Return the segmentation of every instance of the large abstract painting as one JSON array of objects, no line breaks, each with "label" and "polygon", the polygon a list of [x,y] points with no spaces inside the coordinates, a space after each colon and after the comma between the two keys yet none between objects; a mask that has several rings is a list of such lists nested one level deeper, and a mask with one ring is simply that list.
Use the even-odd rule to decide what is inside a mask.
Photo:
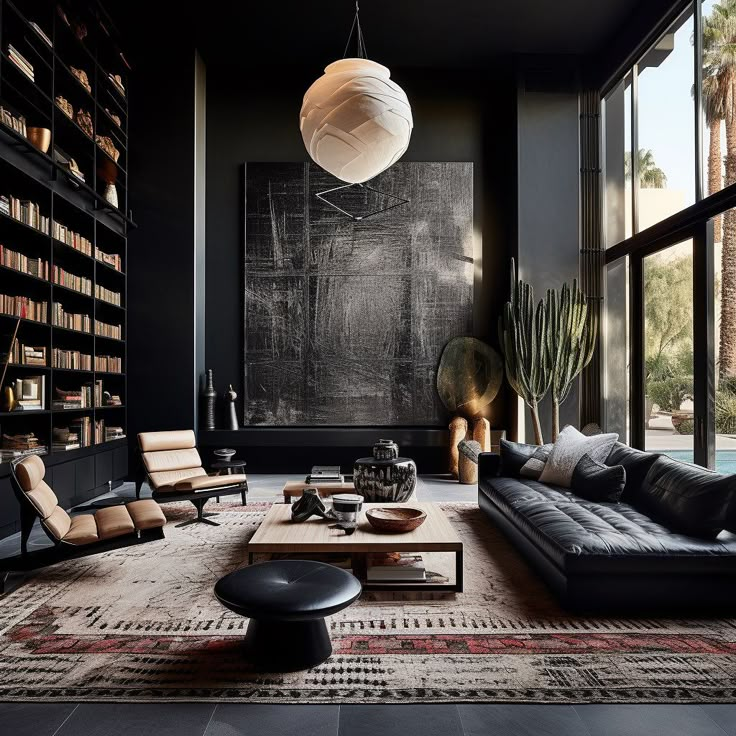
[{"label": "large abstract painting", "polygon": [[[410,200],[408,204],[357,222],[319,200],[315,195],[341,183],[311,163],[248,163],[245,168],[245,292],[244,305],[245,425],[440,425],[445,417],[435,392],[435,376],[442,349],[450,338],[472,332],[473,274],[473,222],[472,163],[399,162],[370,183],[378,189]],[[355,187],[335,193],[341,207],[352,212],[387,206],[368,191]]]}]

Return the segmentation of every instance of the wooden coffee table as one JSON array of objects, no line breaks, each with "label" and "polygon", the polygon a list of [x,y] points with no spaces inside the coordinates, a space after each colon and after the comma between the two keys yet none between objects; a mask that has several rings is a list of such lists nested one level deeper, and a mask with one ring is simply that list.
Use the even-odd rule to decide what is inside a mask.
[{"label": "wooden coffee table", "polygon": [[331,528],[331,522],[315,517],[297,524],[291,521],[291,505],[274,503],[249,543],[247,548],[250,565],[255,554],[341,553],[350,555],[355,573],[359,578],[364,569],[367,556],[372,553],[407,552],[453,552],[455,556],[455,581],[450,583],[364,582],[364,588],[368,590],[417,591],[450,591],[461,592],[463,588],[463,543],[438,505],[431,503],[414,503],[405,505],[424,510],[427,515],[426,521],[414,531],[400,534],[379,533],[374,530],[366,519],[365,512],[372,507],[381,507],[387,504],[364,504],[357,530],[349,536],[339,529]]}]

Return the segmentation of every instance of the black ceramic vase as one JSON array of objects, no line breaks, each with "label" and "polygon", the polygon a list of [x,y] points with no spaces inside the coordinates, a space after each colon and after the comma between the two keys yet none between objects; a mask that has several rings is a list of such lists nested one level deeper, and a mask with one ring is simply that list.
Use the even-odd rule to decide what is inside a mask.
[{"label": "black ceramic vase", "polygon": [[354,482],[356,493],[364,497],[365,501],[371,503],[402,503],[410,498],[416,487],[417,474],[416,465],[412,459],[399,457],[399,449],[396,443],[390,440],[379,440],[373,448],[373,457],[359,458],[354,465]]},{"label": "black ceramic vase", "polygon": [[204,428],[207,430],[215,430],[215,407],[217,395],[213,383],[213,370],[207,369],[207,384],[202,394],[204,403]]}]

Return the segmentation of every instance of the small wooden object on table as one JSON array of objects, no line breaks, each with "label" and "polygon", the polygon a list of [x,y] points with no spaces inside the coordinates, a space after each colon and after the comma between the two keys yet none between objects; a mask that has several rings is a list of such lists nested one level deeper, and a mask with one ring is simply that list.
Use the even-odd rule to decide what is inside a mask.
[{"label": "small wooden object on table", "polygon": [[350,536],[322,519],[315,518],[299,523],[292,522],[290,505],[274,503],[248,545],[249,564],[252,564],[254,554],[284,554],[293,555],[317,553],[350,554],[356,576],[360,577],[368,555],[401,552],[453,552],[455,556],[455,579],[454,583],[364,582],[364,590],[461,592],[463,588],[463,543],[438,505],[431,503],[416,503],[411,506],[424,511],[428,517],[422,525],[410,532],[395,534],[375,532],[366,518],[366,512],[372,508],[381,508],[386,504],[363,504],[357,528]]},{"label": "small wooden object on table", "polygon": [[286,481],[282,491],[285,504],[291,504],[295,498],[301,497],[305,489],[316,489],[321,497],[328,497],[334,494],[341,493],[355,493],[355,488],[352,481],[340,483],[334,482],[328,482],[322,483],[316,482],[308,483],[304,481]]}]

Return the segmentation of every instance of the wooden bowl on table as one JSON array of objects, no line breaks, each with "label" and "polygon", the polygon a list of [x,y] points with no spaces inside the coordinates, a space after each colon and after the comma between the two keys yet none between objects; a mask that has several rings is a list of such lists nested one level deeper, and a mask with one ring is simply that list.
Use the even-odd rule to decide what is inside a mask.
[{"label": "wooden bowl on table", "polygon": [[367,510],[366,517],[373,528],[381,532],[403,533],[411,531],[419,527],[426,519],[426,513],[419,509],[407,507],[381,507]]}]

